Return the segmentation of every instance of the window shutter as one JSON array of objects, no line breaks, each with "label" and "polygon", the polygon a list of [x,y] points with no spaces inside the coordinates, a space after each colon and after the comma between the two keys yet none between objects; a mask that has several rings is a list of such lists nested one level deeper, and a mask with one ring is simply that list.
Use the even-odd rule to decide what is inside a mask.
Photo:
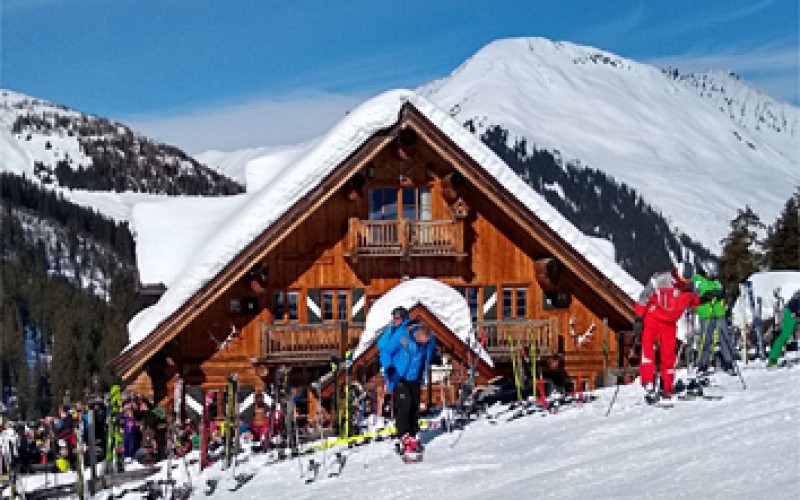
[{"label": "window shutter", "polygon": [[483,320],[497,320],[496,304],[497,302],[496,287],[495,286],[488,285],[483,287]]},{"label": "window shutter", "polygon": [[200,386],[186,386],[184,397],[186,416],[196,422],[202,419],[204,399],[204,392]]},{"label": "window shutter", "polygon": [[352,288],[351,301],[352,306],[351,311],[351,317],[353,322],[358,323],[363,323],[365,320],[365,314],[366,310],[365,303],[366,300],[364,288]]},{"label": "window shutter", "polygon": [[255,392],[253,386],[240,386],[237,392],[238,392],[237,396],[239,404],[239,415],[244,422],[251,423],[253,422],[255,415]]},{"label": "window shutter", "polygon": [[321,323],[321,308],[320,310],[321,294],[320,289],[309,289],[307,292],[307,317],[308,323]]}]

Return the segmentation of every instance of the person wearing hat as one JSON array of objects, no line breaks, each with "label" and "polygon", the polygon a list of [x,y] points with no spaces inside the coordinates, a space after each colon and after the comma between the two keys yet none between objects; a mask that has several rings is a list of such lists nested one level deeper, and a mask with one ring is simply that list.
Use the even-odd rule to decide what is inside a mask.
[{"label": "person wearing hat", "polygon": [[[698,297],[692,289],[691,275],[686,267],[683,271],[679,265],[670,271],[654,273],[642,291],[635,305],[635,318],[633,326],[634,335],[641,338],[642,349],[640,367],[641,382],[646,392],[645,399],[648,404],[653,404],[661,398],[668,399],[672,397],[675,370],[677,322],[689,306],[699,305]],[[655,346],[657,342],[659,346],[661,386],[660,391],[655,385]]]},{"label": "person wearing hat", "polygon": [[390,336],[380,352],[380,360],[387,378],[387,390],[394,392],[394,408],[396,435],[400,437],[400,450],[404,455],[421,452],[417,435],[419,428],[419,409],[421,388],[435,351],[435,338],[424,323],[409,323],[407,328],[399,329]]},{"label": "person wearing hat", "polygon": [[397,332],[401,330],[405,330],[410,320],[408,311],[405,307],[399,306],[392,309],[392,315],[390,324],[383,331],[377,343],[378,350],[381,351],[390,338]]}]

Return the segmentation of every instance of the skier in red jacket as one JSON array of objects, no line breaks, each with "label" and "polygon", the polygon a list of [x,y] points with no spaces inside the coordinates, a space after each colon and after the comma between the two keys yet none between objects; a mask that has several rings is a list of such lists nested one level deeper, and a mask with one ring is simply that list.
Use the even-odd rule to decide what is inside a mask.
[{"label": "skier in red jacket", "polygon": [[[688,307],[699,305],[699,300],[692,288],[691,273],[683,273],[684,277],[678,268],[668,272],[660,272],[653,275],[640,295],[635,307],[634,334],[641,336],[642,348],[640,370],[641,382],[647,393],[645,397],[647,402],[651,404],[662,398],[670,399],[673,393],[674,371],[676,352],[676,326],[679,319]],[[659,345],[661,385],[661,393],[655,386],[655,363],[654,346],[657,341]]]}]

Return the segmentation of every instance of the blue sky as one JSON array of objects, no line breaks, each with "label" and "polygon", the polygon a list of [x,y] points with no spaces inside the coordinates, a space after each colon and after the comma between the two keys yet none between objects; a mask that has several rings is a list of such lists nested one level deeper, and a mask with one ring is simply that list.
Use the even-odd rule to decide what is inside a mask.
[{"label": "blue sky", "polygon": [[798,105],[798,3],[794,0],[658,1],[505,1],[263,0],[2,0],[0,86],[129,123],[143,132],[195,152],[213,148],[232,149],[260,145],[291,144],[320,135],[357,102],[389,88],[411,88],[445,76],[490,41],[510,37],[537,36],[595,46],[635,60],[687,70],[719,69],[732,71],[774,96]]}]

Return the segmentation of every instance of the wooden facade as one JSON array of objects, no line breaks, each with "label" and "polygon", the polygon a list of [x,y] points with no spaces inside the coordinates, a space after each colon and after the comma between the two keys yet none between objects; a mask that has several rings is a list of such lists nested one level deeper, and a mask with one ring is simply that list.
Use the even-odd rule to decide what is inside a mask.
[{"label": "wooden facade", "polygon": [[[547,369],[595,381],[618,359],[617,331],[629,329],[633,318],[633,301],[461,150],[410,104],[405,105],[396,125],[366,140],[359,149],[253,242],[148,337],[116,358],[112,367],[134,387],[150,391],[159,404],[172,405],[172,385],[181,377],[187,386],[221,389],[229,372],[236,372],[240,384],[263,392],[278,366],[290,366],[292,381],[298,386],[320,379],[330,371],[330,359],[356,346],[371,304],[407,277],[430,277],[461,291],[470,307],[477,330],[486,331],[487,347],[499,374],[510,372],[510,344],[522,345],[536,338],[537,352]],[[462,380],[467,361],[467,350],[450,345]],[[377,371],[372,357],[371,376]],[[263,414],[256,408],[256,421]]]}]

